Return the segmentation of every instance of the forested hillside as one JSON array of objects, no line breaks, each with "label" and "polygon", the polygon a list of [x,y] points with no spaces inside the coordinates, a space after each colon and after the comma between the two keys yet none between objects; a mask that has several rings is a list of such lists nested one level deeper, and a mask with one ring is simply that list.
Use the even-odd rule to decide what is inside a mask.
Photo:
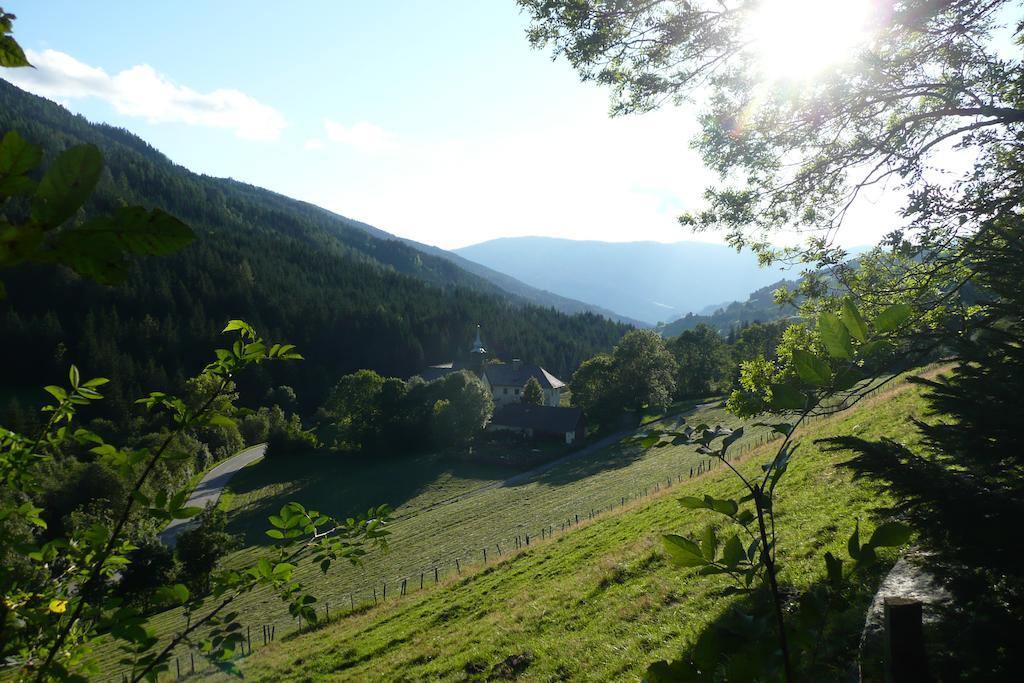
[{"label": "forested hillside", "polygon": [[659,325],[656,329],[664,337],[669,338],[674,337],[687,330],[691,330],[702,324],[708,325],[722,334],[726,334],[732,329],[745,323],[769,322],[793,316],[797,313],[792,306],[779,306],[774,302],[773,291],[783,287],[793,291],[799,283],[791,280],[782,280],[752,292],[746,301],[735,301],[720,307],[706,314],[695,314],[691,313],[670,322]]},{"label": "forested hillside", "polygon": [[527,305],[444,258],[423,253],[402,242],[375,237],[357,223],[310,205],[231,180],[200,176],[176,165],[136,136],[120,129],[93,123],[0,80],[0,130],[16,129],[24,138],[43,145],[47,160],[71,145],[88,142],[100,147],[107,165],[97,191],[87,206],[87,212],[108,211],[124,203],[163,208],[188,223],[199,235],[195,243],[174,257],[140,261],[125,285],[112,289],[84,281],[71,272],[25,268],[4,273],[9,299],[0,304],[0,350],[21,360],[9,366],[0,411],[14,410],[40,383],[62,375],[72,361],[91,374],[115,378],[108,395],[121,406],[144,390],[173,387],[202,366],[228,318],[244,318],[273,338],[288,339],[302,351],[308,361],[250,377],[251,389],[262,390],[282,383],[294,387],[304,408],[318,404],[334,378],[364,366],[388,375],[410,375],[428,362],[449,358],[466,349],[476,323],[482,324],[492,355],[526,357],[560,374],[568,374],[579,362],[614,343],[627,328],[593,313],[567,316],[551,309]]}]

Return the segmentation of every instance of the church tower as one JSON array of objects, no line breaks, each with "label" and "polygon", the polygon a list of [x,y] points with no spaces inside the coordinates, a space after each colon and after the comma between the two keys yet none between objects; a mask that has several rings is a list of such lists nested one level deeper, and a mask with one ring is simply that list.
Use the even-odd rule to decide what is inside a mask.
[{"label": "church tower", "polygon": [[478,323],[476,333],[476,337],[473,346],[470,351],[470,368],[478,374],[482,373],[487,354],[486,350],[482,344],[480,326]]}]

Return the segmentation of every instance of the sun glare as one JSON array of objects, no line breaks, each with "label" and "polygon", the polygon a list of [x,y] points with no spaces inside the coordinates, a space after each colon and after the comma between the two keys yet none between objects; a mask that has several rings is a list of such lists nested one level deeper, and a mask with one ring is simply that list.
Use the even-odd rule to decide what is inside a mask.
[{"label": "sun glare", "polygon": [[747,21],[747,29],[757,63],[766,78],[774,80],[786,79],[801,80],[809,78],[829,67],[852,58],[858,46],[867,39],[871,12],[871,0],[764,0]]}]

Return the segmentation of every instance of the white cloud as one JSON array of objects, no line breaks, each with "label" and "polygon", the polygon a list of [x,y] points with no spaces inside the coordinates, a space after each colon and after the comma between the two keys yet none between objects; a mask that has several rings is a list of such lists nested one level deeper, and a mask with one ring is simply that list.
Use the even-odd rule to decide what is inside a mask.
[{"label": "white cloud", "polygon": [[360,150],[373,152],[395,150],[399,145],[394,135],[377,125],[369,122],[356,122],[350,127],[329,119],[324,119],[324,128],[328,139],[333,142],[351,146]]},{"label": "white cloud", "polygon": [[36,94],[59,101],[95,97],[110,103],[120,114],[144,118],[151,123],[175,123],[232,130],[238,138],[250,140],[275,140],[287,124],[282,114],[273,108],[236,89],[218,89],[204,93],[176,84],[146,64],[137,65],[112,75],[100,68],[88,65],[63,52],[48,49],[41,52],[27,50],[27,56],[36,69],[6,70],[4,77],[16,85]]},{"label": "white cloud", "polygon": [[318,150],[323,149],[324,145],[323,141],[318,138],[312,138],[305,141],[303,148],[307,150]]}]

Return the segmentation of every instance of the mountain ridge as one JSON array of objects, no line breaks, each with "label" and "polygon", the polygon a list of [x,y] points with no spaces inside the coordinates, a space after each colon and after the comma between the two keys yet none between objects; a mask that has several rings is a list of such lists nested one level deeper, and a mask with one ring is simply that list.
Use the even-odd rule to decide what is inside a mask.
[{"label": "mountain ridge", "polygon": [[665,243],[651,241],[611,242],[530,236],[499,238],[451,250],[456,254],[513,277],[537,288],[606,308],[650,324],[672,320],[727,300],[743,300],[753,291],[777,281],[783,277],[780,269],[760,269],[755,255],[718,244],[692,241]]}]

